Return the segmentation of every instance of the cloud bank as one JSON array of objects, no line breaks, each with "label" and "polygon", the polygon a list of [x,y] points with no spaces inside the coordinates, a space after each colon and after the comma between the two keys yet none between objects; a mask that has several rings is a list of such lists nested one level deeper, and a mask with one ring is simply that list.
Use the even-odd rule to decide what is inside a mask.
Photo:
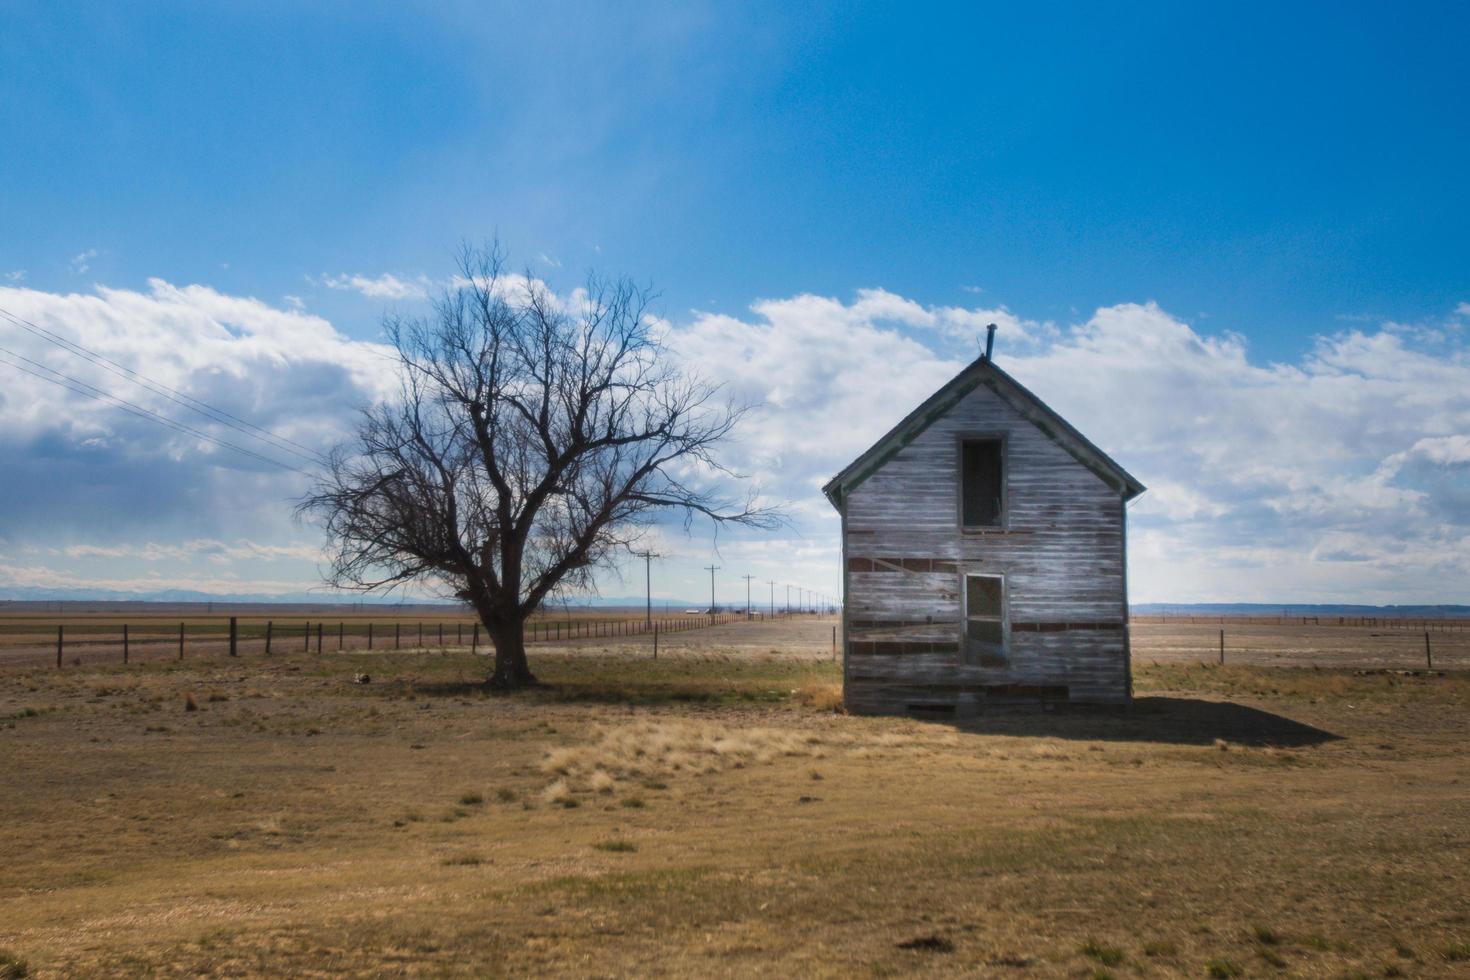
[{"label": "cloud bank", "polygon": [[[818,487],[975,356],[987,322],[1000,324],[996,360],[1151,487],[1130,509],[1131,584],[1135,601],[1464,601],[1470,574],[1470,303],[1433,322],[1365,327],[1324,336],[1295,363],[1260,363],[1241,333],[1205,333],[1150,303],[1119,303],[1067,324],[1029,320],[1000,306],[934,306],[879,289],[864,289],[847,300],[809,295],[757,301],[743,317],[697,312],[665,322],[670,344],[684,362],[754,408],[729,451],[730,462],[790,509],[792,528],[774,535],[733,534],[719,538],[720,562],[731,576],[754,574],[758,601],[790,582],[837,593],[837,522]],[[261,592],[300,590],[316,583],[317,537],[288,517],[305,477],[151,423],[0,365],[0,584],[74,583],[147,588],[155,581]],[[323,450],[349,434],[355,409],[392,391],[391,367],[379,345],[345,336],[321,317],[210,289],[152,280],[143,292],[100,287],[86,295],[0,287],[0,307],[305,447]],[[0,346],[233,442],[244,440],[9,324],[0,323]],[[659,550],[672,555],[656,573],[664,595],[705,595],[710,539],[668,528]],[[370,297],[414,300],[423,284],[389,275],[339,280]],[[743,583],[722,588],[721,601],[744,600]],[[635,591],[611,578],[605,592]]]},{"label": "cloud bank", "polygon": [[1297,364],[1256,364],[1242,335],[1207,336],[1151,303],[1112,305],[1069,327],[1021,320],[1004,309],[931,308],[883,291],[867,290],[850,303],[810,295],[756,303],[747,319],[700,314],[677,333],[680,350],[743,399],[760,404],[741,438],[742,464],[793,501],[809,536],[832,540],[836,523],[816,489],[973,357],[985,322],[1000,324],[997,361],[1151,487],[1130,509],[1130,581],[1135,601],[1463,601],[1470,579],[1470,353],[1466,343],[1467,308],[1431,326],[1390,324],[1321,337]]},{"label": "cloud bank", "polygon": [[[200,286],[179,287],[154,279],[146,292],[98,287],[93,294],[63,294],[0,287],[0,309],[42,330],[49,330],[97,354],[87,360],[0,317],[0,398],[0,584],[33,584],[57,576],[120,589],[166,565],[166,575],[181,580],[207,563],[218,579],[221,553],[229,557],[229,573],[250,577],[269,567],[272,582],[294,577],[296,589],[311,581],[316,563],[303,550],[311,540],[290,518],[290,503],[305,488],[307,478],[287,467],[311,469],[302,456],[326,449],[347,435],[355,408],[387,395],[393,381],[382,347],[345,337],[320,318]],[[47,368],[256,454],[247,456],[49,382]],[[192,397],[291,441],[275,448],[183,408]],[[135,371],[178,393],[171,399],[120,376]],[[257,541],[254,551],[237,546],[212,550],[199,545],[206,540]]]}]

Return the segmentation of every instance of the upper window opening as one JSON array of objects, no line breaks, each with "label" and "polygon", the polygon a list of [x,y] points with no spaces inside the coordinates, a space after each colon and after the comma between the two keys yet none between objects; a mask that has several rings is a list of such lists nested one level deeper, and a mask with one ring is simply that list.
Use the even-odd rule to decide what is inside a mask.
[{"label": "upper window opening", "polygon": [[997,526],[1001,524],[1004,502],[1003,442],[999,439],[964,440],[961,444],[961,522],[963,527],[978,527]]}]

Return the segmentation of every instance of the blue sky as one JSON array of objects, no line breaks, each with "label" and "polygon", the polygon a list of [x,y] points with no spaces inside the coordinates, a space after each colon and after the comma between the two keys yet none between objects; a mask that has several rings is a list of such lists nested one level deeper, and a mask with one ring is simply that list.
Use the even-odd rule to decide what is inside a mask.
[{"label": "blue sky", "polygon": [[[894,391],[899,416],[975,346],[958,319],[855,315],[861,290],[881,290],[931,312],[962,308],[1014,314],[1011,352],[1031,357],[1036,390],[1051,399],[1063,385],[1040,371],[1102,330],[1099,310],[1141,310],[1119,342],[1154,337],[1148,303],[1191,331],[1186,343],[1242,344],[1245,387],[1318,365],[1325,337],[1340,355],[1356,331],[1442,365],[1464,362],[1461,304],[1470,299],[1469,86],[1463,60],[1470,8],[1449,4],[1128,4],[577,5],[209,3],[131,5],[10,2],[0,14],[0,285],[58,329],[105,329],[64,300],[108,288],[114,306],[152,316],[168,305],[151,281],[210,290],[187,301],[217,311],[227,297],[322,321],[348,342],[373,340],[385,309],[412,305],[447,274],[456,243],[498,233],[532,272],[568,289],[591,267],[654,282],[664,314],[698,343],[728,317],[753,335],[779,321],[790,335],[827,329],[792,319],[803,297],[831,297],[848,311],[830,354],[861,325],[928,351],[932,364]],[[177,547],[180,540],[235,541],[213,508],[180,501],[125,533],[47,512],[41,486],[0,520],[0,566],[121,582],[158,565],[123,557],[101,571],[40,552],[14,516],[23,512],[78,548]],[[1133,572],[1147,599],[1381,597],[1422,593],[1389,565],[1362,579],[1361,560],[1285,597],[1238,568],[1175,590],[1176,575]],[[1392,455],[1465,432],[1453,375],[1432,412],[1404,408],[1412,393],[1381,393],[1383,411],[1404,410],[1404,426],[1324,469],[1320,479],[1370,479]],[[1157,533],[1207,544],[1287,520],[1242,486],[1239,496],[1158,517]],[[1452,550],[1465,523],[1459,469],[1411,476],[1400,466],[1388,484],[1426,495],[1438,546]],[[86,434],[37,430],[7,447],[15,467],[41,483],[75,461]],[[1144,473],[1157,441],[1078,420],[1148,483],[1211,496],[1180,472]],[[810,575],[835,592],[829,525],[814,511],[797,529],[813,550]],[[251,533],[286,548],[306,539],[261,517]],[[117,482],[141,515],[156,496],[135,477]],[[1323,544],[1319,534],[1292,553],[1359,555]],[[236,565],[250,581],[301,577]],[[139,433],[127,465],[151,472]],[[1331,430],[1317,436],[1347,446],[1359,437]],[[751,306],[775,302],[775,322]],[[1331,530],[1346,534],[1347,505]],[[805,475],[788,493],[810,495]]]}]

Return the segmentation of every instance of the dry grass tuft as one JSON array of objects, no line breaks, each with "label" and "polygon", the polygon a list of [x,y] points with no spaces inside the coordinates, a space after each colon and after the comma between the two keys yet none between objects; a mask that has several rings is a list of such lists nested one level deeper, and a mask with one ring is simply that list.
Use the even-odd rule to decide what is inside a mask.
[{"label": "dry grass tuft", "polygon": [[602,730],[594,743],[557,749],[548,753],[541,765],[543,772],[559,777],[545,792],[560,800],[579,792],[612,793],[622,785],[640,782],[646,786],[672,774],[704,775],[771,762],[780,757],[820,755],[818,738],[786,730],[753,728],[731,733],[725,725],[690,721],[640,723]]},{"label": "dry grass tuft", "polygon": [[896,943],[896,948],[915,951],[939,953],[953,953],[955,949],[953,942],[945,937],[937,935],[927,935]]},{"label": "dry grass tuft", "polygon": [[1070,759],[1071,755],[1061,744],[1053,742],[1042,742],[1033,746],[1032,755],[1037,758],[1053,760],[1063,760]]},{"label": "dry grass tuft", "polygon": [[1122,963],[1125,958],[1123,951],[1118,947],[1100,942],[1094,939],[1090,939],[1079,948],[1081,953],[1096,960],[1106,966],[1116,966]]},{"label": "dry grass tuft", "polygon": [[0,950],[0,980],[20,980],[30,975],[29,966],[26,960],[20,958],[6,950]]},{"label": "dry grass tuft", "polygon": [[1279,945],[1282,941],[1282,936],[1274,929],[1268,926],[1258,924],[1251,926],[1251,933],[1254,939],[1261,944],[1270,946]]},{"label": "dry grass tuft", "polygon": [[831,683],[815,681],[807,681],[797,688],[796,695],[799,702],[804,706],[817,711],[839,713],[845,712],[842,684],[838,683]]},{"label": "dry grass tuft", "polygon": [[572,789],[565,779],[558,779],[545,788],[542,794],[542,799],[550,805],[572,808],[578,804]]}]

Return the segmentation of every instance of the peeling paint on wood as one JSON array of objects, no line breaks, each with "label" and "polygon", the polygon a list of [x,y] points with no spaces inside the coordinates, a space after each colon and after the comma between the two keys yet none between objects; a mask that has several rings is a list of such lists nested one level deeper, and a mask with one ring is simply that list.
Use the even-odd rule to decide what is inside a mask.
[{"label": "peeling paint on wood", "polygon": [[[830,491],[843,516],[845,607],[845,691],[849,710],[864,713],[963,713],[999,703],[1064,701],[1125,704],[1131,697],[1125,570],[1125,497],[1141,491],[1141,485],[1121,481],[1059,441],[1050,409],[1022,410],[990,384],[977,384],[925,414],[921,431],[909,432],[862,468],[860,482]],[[1005,527],[960,529],[958,512],[959,438],[980,431],[1005,436]],[[1007,636],[1003,657],[985,659],[964,656],[964,575],[997,575],[1005,577]]]}]

